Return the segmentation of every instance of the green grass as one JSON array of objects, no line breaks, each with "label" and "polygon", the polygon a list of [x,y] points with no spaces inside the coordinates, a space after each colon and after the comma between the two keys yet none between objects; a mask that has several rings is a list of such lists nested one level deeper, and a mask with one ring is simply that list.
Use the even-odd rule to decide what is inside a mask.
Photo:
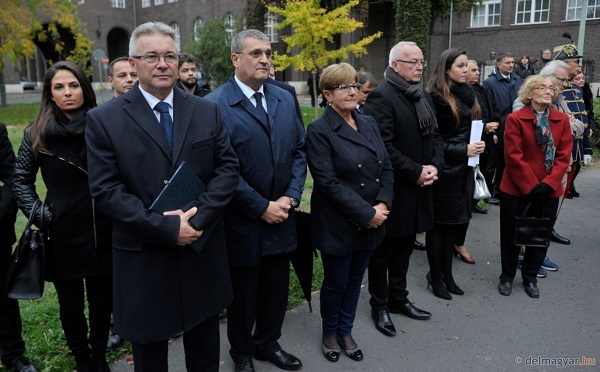
[{"label": "green grass", "polygon": [[[40,299],[31,301],[20,301],[21,313],[23,324],[23,337],[26,343],[26,355],[43,371],[70,371],[75,369],[74,359],[70,355],[59,318],[59,311],[55,289],[52,283],[46,283],[44,296]],[[16,104],[0,108],[0,121],[4,122],[7,126],[9,137],[16,154],[20,145],[24,127],[35,118],[39,104]],[[293,308],[304,302],[303,293],[295,275],[291,274],[290,283],[289,308]],[[313,186],[312,178],[309,173],[305,186],[305,190],[300,210],[309,211],[310,207],[310,197]],[[320,286],[323,274],[320,258],[315,259],[312,290],[316,291]],[[123,348],[108,354],[109,363],[122,358],[131,348],[129,343],[125,343]],[[314,109],[309,107],[302,107],[303,117],[306,125],[314,120]],[[25,225],[26,219],[19,211],[15,228],[19,237]],[[46,189],[39,173],[35,188],[42,199],[46,193]],[[4,368],[0,365],[0,372],[6,372]],[[323,109],[318,109],[320,115]]]}]

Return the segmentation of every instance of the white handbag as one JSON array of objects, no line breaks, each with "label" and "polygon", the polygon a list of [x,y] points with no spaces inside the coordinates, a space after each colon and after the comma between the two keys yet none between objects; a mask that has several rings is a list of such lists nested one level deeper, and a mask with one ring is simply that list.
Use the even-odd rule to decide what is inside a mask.
[{"label": "white handbag", "polygon": [[484,199],[490,198],[491,196],[484,177],[478,165],[474,169],[474,192],[473,199],[479,200]]}]

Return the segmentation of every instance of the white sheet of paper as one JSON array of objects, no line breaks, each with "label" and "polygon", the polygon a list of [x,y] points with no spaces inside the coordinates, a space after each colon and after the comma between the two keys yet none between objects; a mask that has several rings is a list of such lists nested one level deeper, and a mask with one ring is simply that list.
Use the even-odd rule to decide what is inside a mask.
[{"label": "white sheet of paper", "polygon": [[[472,123],[470,137],[470,144],[481,140],[481,136],[483,131],[483,120],[473,120]],[[468,158],[468,166],[474,167],[479,164],[479,155]]]}]

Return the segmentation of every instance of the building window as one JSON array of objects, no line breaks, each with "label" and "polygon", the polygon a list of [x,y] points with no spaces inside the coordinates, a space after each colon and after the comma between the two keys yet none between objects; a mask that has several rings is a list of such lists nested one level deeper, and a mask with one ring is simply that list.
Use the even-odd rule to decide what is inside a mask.
[{"label": "building window", "polygon": [[175,33],[175,38],[176,44],[178,51],[180,48],[180,30],[179,25],[175,22],[174,22],[169,25],[174,29]]},{"label": "building window", "polygon": [[168,0],[168,3],[172,3],[177,2],[177,0]]},{"label": "building window", "polygon": [[154,5],[162,5],[164,4],[164,0],[154,0]]},{"label": "building window", "polygon": [[540,23],[549,21],[549,0],[518,0],[517,3],[516,18],[515,23],[517,24]]},{"label": "building window", "polygon": [[486,0],[488,1],[483,1],[480,5],[476,6],[472,9],[471,22],[471,27],[484,27],[499,26],[501,18],[501,0]]},{"label": "building window", "polygon": [[125,8],[125,0],[111,0],[110,3],[112,8]]},{"label": "building window", "polygon": [[149,0],[142,0],[142,4],[141,2],[142,8],[146,8],[151,6],[151,1]]},{"label": "building window", "polygon": [[224,21],[226,37],[226,45],[231,45],[232,40],[235,35],[235,19],[232,13],[227,13],[225,16]]},{"label": "building window", "polygon": [[[580,0],[568,0],[566,16],[566,20],[581,20],[582,1]],[[587,19],[596,19],[600,18],[600,0],[588,0],[587,13]]]},{"label": "building window", "polygon": [[275,27],[279,24],[278,23],[277,15],[273,13],[269,12],[268,11],[265,15],[265,23],[264,30],[265,28],[265,33],[268,37],[270,42],[273,43],[278,42],[278,31]]},{"label": "building window", "polygon": [[194,41],[199,41],[199,34],[203,26],[203,22],[201,18],[199,17],[197,17],[194,21],[193,33],[194,37]]}]

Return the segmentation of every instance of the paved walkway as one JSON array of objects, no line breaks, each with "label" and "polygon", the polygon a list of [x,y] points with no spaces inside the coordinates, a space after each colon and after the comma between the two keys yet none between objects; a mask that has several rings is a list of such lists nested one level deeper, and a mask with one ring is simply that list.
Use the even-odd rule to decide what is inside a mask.
[{"label": "paved walkway", "polygon": [[[577,188],[582,197],[565,201],[555,229],[561,234],[571,239],[572,244],[568,246],[551,243],[549,257],[560,265],[560,269],[539,280],[540,299],[532,299],[527,296],[517,276],[511,297],[501,297],[496,289],[500,272],[499,241],[499,207],[490,205],[490,213],[486,215],[474,214],[466,243],[477,263],[469,266],[458,259],[454,260],[455,280],[467,293],[463,296],[454,296],[451,301],[440,300],[426,289],[425,273],[429,270],[425,252],[415,251],[412,256],[408,279],[411,300],[417,306],[433,313],[432,319],[425,321],[413,320],[403,316],[391,314],[399,334],[390,339],[376,331],[370,318],[367,285],[363,286],[353,334],[365,355],[363,362],[355,362],[342,355],[338,363],[330,363],[324,358],[320,349],[321,330],[320,326],[318,293],[313,295],[313,314],[306,304],[288,312],[280,342],[285,349],[299,357],[303,363],[303,371],[536,371],[555,371],[557,363],[566,362],[557,358],[593,358],[600,363],[600,324],[598,317],[600,306],[600,236],[598,229],[600,218],[600,169],[587,169],[577,178]],[[170,345],[170,371],[185,371],[182,343],[180,338]],[[225,324],[221,328],[221,371],[233,371],[233,364],[229,356]],[[254,361],[257,371],[280,371],[276,367],[266,362]],[[133,372],[133,367],[122,361],[111,368],[115,372]],[[568,366],[568,370],[596,370],[596,367]],[[555,358],[543,361],[536,358]],[[543,362],[555,364],[539,366]]]}]

